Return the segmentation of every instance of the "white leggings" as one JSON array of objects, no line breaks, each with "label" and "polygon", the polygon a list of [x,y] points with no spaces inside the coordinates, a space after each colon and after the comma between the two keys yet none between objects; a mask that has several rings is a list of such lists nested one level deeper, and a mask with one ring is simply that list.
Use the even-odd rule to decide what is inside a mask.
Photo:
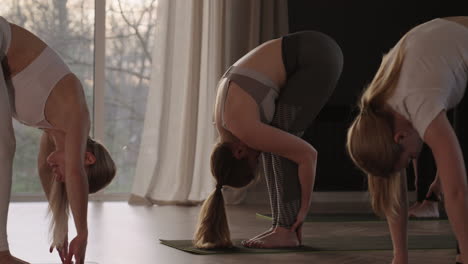
[{"label": "white leggings", "polygon": [[8,209],[10,200],[12,180],[12,168],[15,149],[15,138],[12,123],[12,117],[8,93],[2,67],[0,67],[0,251],[4,251],[8,250],[7,231],[7,225]]}]

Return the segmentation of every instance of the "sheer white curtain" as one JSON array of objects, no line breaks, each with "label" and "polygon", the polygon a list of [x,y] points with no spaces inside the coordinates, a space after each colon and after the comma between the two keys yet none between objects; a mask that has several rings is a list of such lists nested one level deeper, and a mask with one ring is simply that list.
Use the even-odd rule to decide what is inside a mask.
[{"label": "sheer white curtain", "polygon": [[[216,138],[216,133],[212,121],[212,116],[218,80],[226,68],[244,54],[262,42],[285,33],[287,27],[286,14],[286,0],[159,0],[156,36],[157,40],[154,46],[152,76],[147,105],[144,128],[132,194],[130,201],[136,203],[143,201],[161,204],[188,204],[204,200],[213,189],[214,183],[210,171],[209,157]],[[278,32],[261,30],[262,23],[270,25],[265,28],[277,28],[276,16],[263,14],[284,13],[282,27]],[[242,192],[236,192],[233,197],[242,197]]]}]

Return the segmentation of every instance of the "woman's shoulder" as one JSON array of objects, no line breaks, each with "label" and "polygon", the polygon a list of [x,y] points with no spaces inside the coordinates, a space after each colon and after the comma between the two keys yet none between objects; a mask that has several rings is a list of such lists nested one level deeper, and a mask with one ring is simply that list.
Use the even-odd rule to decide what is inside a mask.
[{"label": "woman's shoulder", "polygon": [[282,85],[285,81],[286,76],[282,59],[282,55],[281,38],[277,38],[266,42],[260,45],[248,53],[232,65],[238,68],[247,68],[261,73],[267,76],[279,85]]},{"label": "woman's shoulder", "polygon": [[72,73],[69,73],[62,78],[56,85],[52,91],[47,101],[45,112],[48,120],[55,124],[64,123],[70,118],[78,115],[85,121],[89,119],[89,112],[83,87],[80,81],[76,75]]},{"label": "woman's shoulder", "polygon": [[60,100],[61,103],[75,107],[86,107],[86,99],[83,86],[80,80],[74,73],[70,72],[63,77],[56,85],[50,95],[52,99]]}]

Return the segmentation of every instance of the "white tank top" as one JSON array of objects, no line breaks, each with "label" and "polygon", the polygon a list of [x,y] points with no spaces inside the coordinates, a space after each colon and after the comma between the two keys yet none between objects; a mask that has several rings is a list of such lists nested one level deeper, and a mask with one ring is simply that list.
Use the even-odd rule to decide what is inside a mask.
[{"label": "white tank top", "polygon": [[409,31],[403,44],[404,50],[404,59],[396,89],[394,93],[387,102],[393,109],[409,120],[423,139],[428,126],[441,111],[453,108],[459,103],[464,95],[467,84],[468,68],[468,29],[458,23],[442,19],[435,19],[418,26]]}]

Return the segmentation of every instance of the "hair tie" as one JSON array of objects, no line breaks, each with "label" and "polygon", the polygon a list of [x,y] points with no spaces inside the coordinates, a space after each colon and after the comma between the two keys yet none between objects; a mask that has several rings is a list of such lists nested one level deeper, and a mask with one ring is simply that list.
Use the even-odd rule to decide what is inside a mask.
[{"label": "hair tie", "polygon": [[360,110],[361,115],[368,115],[370,111],[371,112],[374,112],[373,106],[370,103],[366,103],[365,105],[364,103]]},{"label": "hair tie", "polygon": [[365,108],[361,108],[359,113],[362,117],[362,115],[366,115],[367,113],[367,109]]},{"label": "hair tie", "polygon": [[222,184],[218,183],[216,186],[216,190],[222,190]]}]

